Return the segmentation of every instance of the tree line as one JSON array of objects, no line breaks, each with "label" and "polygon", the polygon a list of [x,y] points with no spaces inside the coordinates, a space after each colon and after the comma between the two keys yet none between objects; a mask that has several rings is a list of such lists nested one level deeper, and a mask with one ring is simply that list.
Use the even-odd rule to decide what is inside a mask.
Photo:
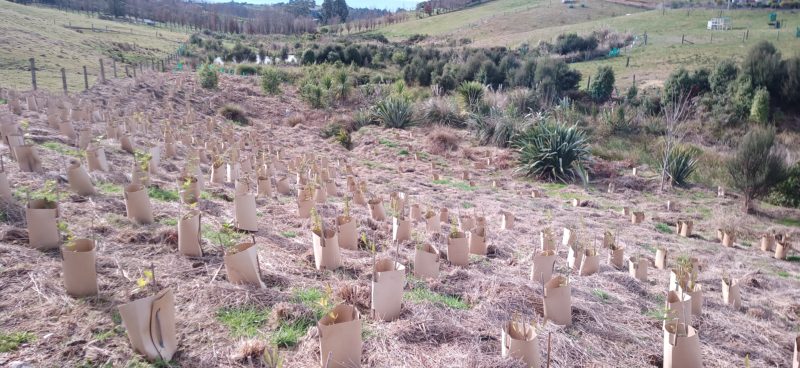
[{"label": "tree line", "polygon": [[312,0],[290,0],[286,3],[271,5],[255,5],[231,2],[225,3],[211,3],[176,0],[12,0],[18,3],[27,4],[36,3],[65,10],[74,10],[102,14],[119,18],[127,18],[136,21],[148,20],[182,26],[197,30],[205,29],[217,32],[244,34],[299,34],[316,32],[320,24],[341,24],[338,28],[350,30],[370,30],[385,24],[395,23],[405,18],[384,10],[349,8],[345,0],[324,0],[321,11],[315,11],[316,3]]}]

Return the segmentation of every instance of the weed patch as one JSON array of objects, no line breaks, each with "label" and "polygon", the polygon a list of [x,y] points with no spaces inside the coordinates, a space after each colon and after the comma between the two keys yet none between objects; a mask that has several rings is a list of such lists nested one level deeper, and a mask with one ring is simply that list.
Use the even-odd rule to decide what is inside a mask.
[{"label": "weed patch", "polygon": [[218,311],[216,317],[219,322],[227,327],[230,331],[230,335],[235,338],[247,337],[248,338],[254,337],[258,334],[260,329],[268,319],[268,310],[264,310],[252,307],[242,307],[238,308],[223,308]]},{"label": "weed patch", "polygon": [[470,308],[469,304],[463,301],[459,298],[455,296],[446,295],[434,292],[429,289],[422,283],[417,283],[412,290],[404,294],[405,299],[415,303],[422,303],[426,302],[444,306],[452,309],[465,310]]},{"label": "weed patch", "polygon": [[0,353],[4,353],[12,351],[17,349],[20,345],[25,344],[31,342],[35,340],[35,336],[31,333],[27,332],[14,332],[12,333],[0,333]]},{"label": "weed patch", "polygon": [[148,190],[149,197],[156,200],[164,202],[177,202],[180,198],[178,192],[173,190],[168,190],[162,189],[158,187],[149,187]]},{"label": "weed patch", "polygon": [[655,226],[655,230],[661,233],[666,234],[671,234],[674,232],[673,231],[672,227],[667,224],[663,223],[657,223]]}]

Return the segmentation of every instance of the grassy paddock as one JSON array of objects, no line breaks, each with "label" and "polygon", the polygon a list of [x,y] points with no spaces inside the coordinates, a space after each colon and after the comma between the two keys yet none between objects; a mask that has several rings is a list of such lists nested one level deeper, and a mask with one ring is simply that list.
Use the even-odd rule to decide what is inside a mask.
[{"label": "grassy paddock", "polygon": [[[0,85],[25,90],[31,89],[31,80],[29,58],[36,58],[37,82],[39,88],[52,91],[61,91],[61,68],[65,68],[69,91],[82,91],[84,86],[82,67],[86,65],[90,87],[98,80],[100,72],[99,59],[104,59],[106,78],[113,78],[112,57],[117,60],[117,71],[119,78],[124,75],[124,62],[131,64],[153,59],[160,59],[175,51],[180,43],[188,40],[188,34],[171,31],[165,28],[102,20],[90,17],[83,13],[64,12],[59,10],[35,6],[29,6],[3,1],[0,5],[0,32],[3,36],[0,45]],[[70,29],[69,25],[88,29]]]}]

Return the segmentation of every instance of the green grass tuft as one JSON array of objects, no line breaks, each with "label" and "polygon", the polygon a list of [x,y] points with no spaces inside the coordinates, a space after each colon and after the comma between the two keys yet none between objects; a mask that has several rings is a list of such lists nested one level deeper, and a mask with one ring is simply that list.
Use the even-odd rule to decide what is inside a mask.
[{"label": "green grass tuft", "polygon": [[599,299],[602,303],[606,303],[610,302],[612,298],[611,295],[604,291],[599,289],[592,289],[592,294]]},{"label": "green grass tuft", "polygon": [[461,208],[467,209],[475,207],[475,205],[473,203],[469,202],[462,202],[461,206],[463,207]]},{"label": "green grass tuft", "polygon": [[148,190],[149,197],[156,200],[166,202],[176,202],[180,200],[180,197],[177,191],[173,190],[168,190],[157,187],[149,187]]},{"label": "green grass tuft", "polygon": [[786,278],[790,277],[792,275],[789,272],[782,270],[778,271],[777,270],[776,274],[781,277]]},{"label": "green grass tuft", "polygon": [[24,344],[29,343],[35,340],[36,336],[29,332],[18,332],[6,333],[0,332],[0,353],[4,353],[12,351],[17,349],[20,345]]},{"label": "green grass tuft", "polygon": [[225,247],[230,247],[236,245],[243,239],[244,235],[228,227],[224,227],[218,230],[208,225],[203,225],[201,233],[203,238],[208,240],[217,245],[221,245]]},{"label": "green grass tuft", "polygon": [[301,319],[289,322],[282,322],[276,331],[273,332],[270,338],[271,343],[281,348],[290,348],[296,345],[299,341],[306,333],[309,328],[314,325],[315,322],[307,319]]},{"label": "green grass tuft", "polygon": [[672,227],[667,224],[663,223],[657,223],[655,226],[656,231],[657,231],[664,234],[671,234],[674,232],[673,231]]},{"label": "green grass tuft", "polygon": [[108,195],[120,194],[124,191],[122,187],[123,186],[108,182],[101,182],[97,184],[97,189],[102,193]]},{"label": "green grass tuft", "polygon": [[800,219],[786,218],[782,218],[784,219],[780,219],[776,222],[778,223],[785,226],[791,226],[800,227]]},{"label": "green grass tuft", "polygon": [[249,338],[257,336],[260,329],[268,319],[269,311],[260,309],[253,307],[239,307],[237,308],[223,308],[218,311],[216,316],[217,320],[229,329],[231,337],[236,338],[244,337]]},{"label": "green grass tuft", "polygon": [[297,233],[293,231],[283,231],[285,232],[281,232],[281,235],[286,238],[295,238],[297,235]]},{"label": "green grass tuft", "polygon": [[48,141],[41,144],[41,147],[45,148],[64,155],[77,158],[82,157],[81,152],[77,148],[68,146],[62,143],[53,141]]},{"label": "green grass tuft", "polygon": [[398,144],[390,140],[383,139],[379,139],[379,143],[390,148],[396,148]]},{"label": "green grass tuft", "polygon": [[325,298],[325,294],[322,290],[315,288],[296,288],[292,290],[292,302],[299,303],[313,310],[317,319],[321,319],[325,312],[319,303],[321,299]]},{"label": "green grass tuft", "polygon": [[177,219],[170,217],[162,218],[162,219],[158,221],[163,225],[168,226],[176,226],[178,222]]},{"label": "green grass tuft", "polygon": [[466,310],[470,308],[469,304],[463,301],[459,297],[447,295],[434,292],[429,289],[422,283],[417,283],[412,290],[404,294],[405,299],[415,303],[422,303],[426,302],[439,305],[442,305],[452,309],[462,310]]}]

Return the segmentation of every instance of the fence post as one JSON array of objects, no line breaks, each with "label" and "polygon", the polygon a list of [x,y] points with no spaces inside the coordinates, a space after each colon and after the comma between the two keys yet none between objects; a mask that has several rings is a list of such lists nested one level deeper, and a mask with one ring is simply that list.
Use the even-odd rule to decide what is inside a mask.
[{"label": "fence post", "polygon": [[128,65],[125,65],[125,72],[126,78],[129,78],[130,77],[129,68],[128,70]]},{"label": "fence post", "polygon": [[591,75],[589,75],[587,81],[587,91],[590,87],[591,79]]},{"label": "fence post", "polygon": [[626,63],[626,67],[629,67],[630,57],[631,56],[627,56]]},{"label": "fence post", "polygon": [[112,61],[112,66],[114,78],[116,79],[117,77],[116,61],[113,58]]},{"label": "fence post", "polygon": [[161,71],[162,73],[166,71],[165,70],[164,62],[165,61],[161,60]]},{"label": "fence post", "polygon": [[134,78],[137,78],[136,67],[136,65],[134,65],[133,68],[133,74]]},{"label": "fence post", "polygon": [[37,89],[37,84],[35,70],[35,61],[34,57],[29,59],[30,63],[32,87],[35,92]]},{"label": "fence post", "polygon": [[100,75],[101,83],[105,83],[106,79],[105,80],[104,64],[102,59],[99,59],[100,65]]},{"label": "fence post", "polygon": [[68,90],[66,78],[65,68],[61,68],[62,83],[64,94],[66,95],[68,94]]},{"label": "fence post", "polygon": [[682,35],[682,39],[681,44],[683,45],[684,44],[685,36],[686,35]]},{"label": "fence post", "polygon": [[86,66],[84,64],[83,69],[83,73],[85,86],[85,90],[88,90],[89,85],[88,84],[88,79]]}]

